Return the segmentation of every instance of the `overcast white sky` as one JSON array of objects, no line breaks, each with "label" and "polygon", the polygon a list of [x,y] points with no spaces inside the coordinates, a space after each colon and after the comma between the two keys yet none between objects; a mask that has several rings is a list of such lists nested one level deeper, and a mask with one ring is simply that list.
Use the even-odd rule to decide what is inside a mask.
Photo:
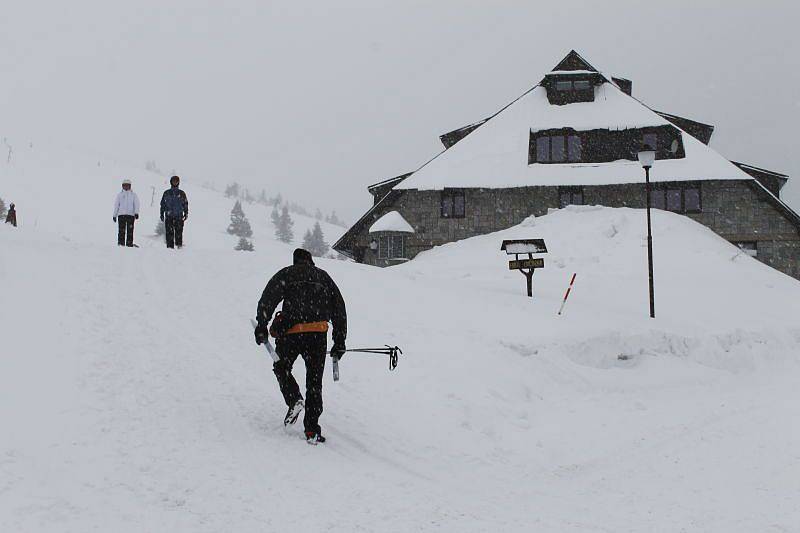
[{"label": "overcast white sky", "polygon": [[351,221],[372,203],[365,185],[417,168],[441,149],[437,135],[487,116],[535,84],[573,47],[603,71],[634,80],[634,94],[652,107],[716,125],[713,146],[725,156],[800,177],[795,125],[800,119],[797,19],[800,11],[794,2],[685,1],[654,2],[642,7],[633,2],[430,1],[426,2],[245,1],[169,0],[43,2],[0,0],[0,136],[48,139],[138,162],[153,158],[167,171],[174,169],[186,179],[211,180],[222,184],[234,179],[288,195],[308,205],[337,210]]}]

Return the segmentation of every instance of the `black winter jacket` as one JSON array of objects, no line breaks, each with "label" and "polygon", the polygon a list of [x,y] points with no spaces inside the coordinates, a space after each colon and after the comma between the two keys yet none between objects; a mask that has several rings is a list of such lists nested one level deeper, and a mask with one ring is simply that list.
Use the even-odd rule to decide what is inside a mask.
[{"label": "black winter jacket", "polygon": [[175,186],[163,192],[160,207],[160,217],[166,217],[184,218],[189,214],[188,204],[188,200],[185,192]]},{"label": "black winter jacket", "polygon": [[333,342],[344,342],[347,335],[347,320],[345,302],[336,284],[326,272],[309,262],[302,262],[280,270],[267,284],[259,301],[257,311],[257,320],[260,325],[267,325],[279,302],[283,300],[282,313],[294,324],[324,321],[331,321],[333,325]]}]

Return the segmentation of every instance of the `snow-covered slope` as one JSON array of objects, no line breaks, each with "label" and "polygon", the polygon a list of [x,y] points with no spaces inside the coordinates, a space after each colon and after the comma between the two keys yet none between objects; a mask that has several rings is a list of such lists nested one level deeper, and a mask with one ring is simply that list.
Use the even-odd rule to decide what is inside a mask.
[{"label": "snow-covered slope", "polygon": [[[377,269],[349,262],[319,260],[340,286],[348,302],[350,347],[398,343],[405,351],[397,371],[390,373],[385,358],[346,354],[337,384],[326,371],[323,429],[330,440],[314,448],[281,426],[284,409],[267,356],[253,342],[249,321],[267,277],[290,260],[290,247],[258,246],[254,253],[232,252],[232,237],[222,234],[227,208],[223,201],[213,219],[193,226],[192,245],[178,253],[156,246],[122,250],[114,244],[113,228],[97,229],[92,214],[80,214],[60,228],[43,209],[39,224],[0,228],[0,531],[735,531],[792,530],[800,521],[800,430],[798,282],[753,260],[690,219],[660,211],[654,212],[657,320],[649,320],[642,211],[586,207],[561,210],[511,229],[434,249],[401,267]],[[534,274],[534,300],[524,297],[524,277],[508,270],[501,240],[537,236],[547,241],[546,268]],[[94,197],[95,182],[76,180],[73,187],[60,188],[62,200],[105,215],[115,185]],[[563,317],[555,314],[572,273],[579,275]],[[57,204],[49,195],[39,198],[43,207]],[[201,203],[206,193],[198,189],[189,191]]]},{"label": "snow-covered slope", "polygon": [[[17,204],[19,224],[53,234],[73,242],[87,243],[116,242],[116,225],[112,222],[113,201],[120,189],[122,178],[133,180],[133,189],[140,198],[142,213],[135,230],[137,244],[142,247],[163,246],[163,238],[155,238],[154,233],[159,217],[159,205],[162,192],[169,187],[169,175],[160,175],[108,156],[96,155],[55,145],[37,142],[32,146],[25,143],[12,143],[15,147],[11,163],[0,162],[0,198]],[[204,249],[232,249],[238,240],[226,233],[234,201],[202,185],[199,179],[182,174],[181,186],[187,193],[190,205],[190,216],[185,229],[185,243],[188,247]],[[251,223],[254,245],[284,250],[292,248],[274,239],[274,228],[270,221],[270,209],[262,205],[244,203],[243,208]],[[293,213],[295,245],[302,243],[303,235],[317,220]],[[343,228],[320,221],[326,240],[331,244],[344,232]]]}]

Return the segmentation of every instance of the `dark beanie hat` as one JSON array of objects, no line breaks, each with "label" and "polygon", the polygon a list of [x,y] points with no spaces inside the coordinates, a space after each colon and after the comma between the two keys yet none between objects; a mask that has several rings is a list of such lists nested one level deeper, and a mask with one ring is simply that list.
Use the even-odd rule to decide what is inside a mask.
[{"label": "dark beanie hat", "polygon": [[301,263],[305,263],[314,264],[313,259],[311,253],[306,250],[301,248],[296,248],[293,253],[293,263],[296,265]]}]

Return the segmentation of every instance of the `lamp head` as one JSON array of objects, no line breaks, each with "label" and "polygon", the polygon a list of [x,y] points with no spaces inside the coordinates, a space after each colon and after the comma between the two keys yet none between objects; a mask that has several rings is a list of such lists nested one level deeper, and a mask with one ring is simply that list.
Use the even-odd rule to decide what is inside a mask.
[{"label": "lamp head", "polygon": [[655,150],[648,145],[644,145],[638,153],[638,159],[642,167],[647,168],[652,167],[655,160]]}]

